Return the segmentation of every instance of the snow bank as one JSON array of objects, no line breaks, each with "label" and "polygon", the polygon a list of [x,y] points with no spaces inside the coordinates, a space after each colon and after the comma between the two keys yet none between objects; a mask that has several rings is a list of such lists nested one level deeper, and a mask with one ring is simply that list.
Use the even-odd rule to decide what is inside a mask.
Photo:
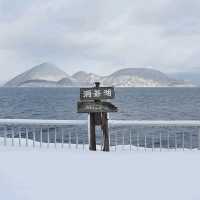
[{"label": "snow bank", "polygon": [[51,148],[47,149],[17,148],[0,147],[0,157],[1,161],[0,168],[0,192],[2,200],[44,200],[88,199],[86,200],[112,199],[161,200],[199,200],[200,196],[199,183],[200,175],[199,171],[200,167],[200,151],[154,152],[119,152],[115,153],[72,151]]}]

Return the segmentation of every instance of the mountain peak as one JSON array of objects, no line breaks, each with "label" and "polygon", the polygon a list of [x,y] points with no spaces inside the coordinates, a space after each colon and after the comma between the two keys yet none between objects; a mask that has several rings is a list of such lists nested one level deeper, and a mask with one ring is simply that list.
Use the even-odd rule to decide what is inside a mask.
[{"label": "mountain peak", "polygon": [[83,77],[88,75],[88,73],[84,71],[79,71],[77,72],[71,76],[75,78],[79,77]]},{"label": "mountain peak", "polygon": [[11,81],[7,82],[5,86],[11,86],[9,87],[15,86],[19,86],[27,83],[28,81],[29,85],[31,82],[42,81],[47,81],[56,82],[68,76],[65,72],[61,70],[53,64],[45,62],[36,66],[35,66],[29,70],[28,70],[22,74],[19,75],[12,79]]},{"label": "mountain peak", "polygon": [[26,72],[29,73],[38,73],[38,72],[46,74],[44,73],[51,73],[55,72],[55,75],[59,74],[66,75],[66,73],[60,69],[55,65],[51,63],[46,62],[35,66]]},{"label": "mountain peak", "polygon": [[92,73],[88,73],[83,71],[78,71],[80,72],[75,73],[72,77],[78,81],[85,85],[90,85],[95,83],[93,82],[100,81],[101,77],[97,75]]},{"label": "mountain peak", "polygon": [[157,81],[166,82],[170,81],[170,79],[167,75],[163,73],[158,70],[147,68],[124,68],[126,69],[122,69],[117,71],[110,75],[115,77],[122,76],[133,76],[143,78],[149,80],[153,80]]}]

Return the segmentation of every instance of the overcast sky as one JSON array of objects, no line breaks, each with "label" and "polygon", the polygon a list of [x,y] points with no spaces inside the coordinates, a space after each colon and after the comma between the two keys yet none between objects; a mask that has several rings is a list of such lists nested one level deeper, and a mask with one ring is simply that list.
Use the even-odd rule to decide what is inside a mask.
[{"label": "overcast sky", "polygon": [[79,70],[83,70],[103,74],[107,74],[121,68],[130,67],[151,67],[166,72],[179,71],[183,70],[187,71],[200,67],[200,0],[0,0],[0,79],[5,80],[14,76],[34,66],[43,62],[52,62],[68,73],[71,74]]}]

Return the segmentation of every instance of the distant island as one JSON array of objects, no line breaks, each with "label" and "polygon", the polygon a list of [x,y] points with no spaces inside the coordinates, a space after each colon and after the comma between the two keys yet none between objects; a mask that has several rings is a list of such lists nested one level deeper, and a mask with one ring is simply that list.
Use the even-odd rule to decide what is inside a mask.
[{"label": "distant island", "polygon": [[101,76],[91,73],[87,73],[83,71],[80,71],[71,76],[54,65],[50,63],[43,63],[38,65],[27,71],[15,77],[3,85],[5,87],[72,87],[89,86],[93,85],[96,80],[102,83],[100,84],[105,86],[110,85],[117,87],[189,87],[196,86],[189,82],[169,77],[169,76],[157,70],[146,68],[127,68],[119,70],[107,76]]}]

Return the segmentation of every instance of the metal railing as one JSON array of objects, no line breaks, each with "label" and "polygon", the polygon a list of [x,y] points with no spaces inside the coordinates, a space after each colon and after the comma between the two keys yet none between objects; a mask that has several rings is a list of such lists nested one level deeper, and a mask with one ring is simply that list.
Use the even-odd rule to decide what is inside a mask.
[{"label": "metal railing", "polygon": [[130,151],[137,150],[141,150],[141,149],[145,151],[150,150],[154,151],[155,150],[161,150],[159,151],[173,149],[175,150],[182,149],[182,150],[189,149],[191,150],[196,149],[200,150],[200,121],[190,120],[173,120],[175,121],[159,120],[155,121],[149,120],[111,120],[109,128],[111,132],[110,137],[110,145],[112,149],[117,150],[119,145],[121,149],[129,149]]},{"label": "metal railing", "polygon": [[[145,120],[141,121],[123,120],[109,120],[110,138],[110,147],[111,151],[124,150],[136,151],[143,150],[145,151],[150,150],[154,151],[156,150],[183,149],[181,150],[189,149],[191,150],[196,149],[200,149],[200,121],[153,121]],[[51,147],[58,148],[68,148],[81,149],[85,150],[87,145],[88,145],[87,120],[44,120],[22,119],[0,119],[0,145],[4,146],[34,147],[47,148]],[[97,131],[97,143],[100,150],[102,146],[102,136],[100,131]]]},{"label": "metal railing", "polygon": [[67,146],[70,148],[74,146],[78,149],[82,145],[84,149],[85,147],[87,132],[87,120],[45,120],[23,119],[0,119],[0,129],[1,145],[6,146],[33,147],[33,148],[37,147],[41,148],[45,146],[48,148],[52,146],[56,148],[59,147],[63,148]]}]

